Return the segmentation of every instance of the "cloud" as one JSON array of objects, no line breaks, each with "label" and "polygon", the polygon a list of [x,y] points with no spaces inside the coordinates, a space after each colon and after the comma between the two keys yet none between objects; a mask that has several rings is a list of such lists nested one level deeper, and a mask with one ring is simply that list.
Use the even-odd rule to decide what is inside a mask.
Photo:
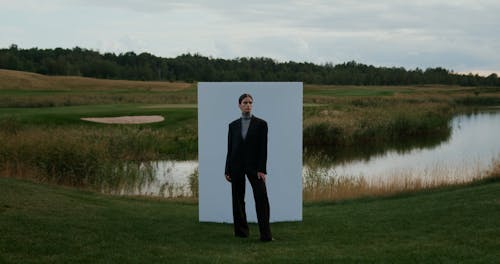
[{"label": "cloud", "polygon": [[42,6],[36,0],[0,1],[2,8],[0,12],[0,45],[4,46],[16,43],[26,46],[43,45],[50,47],[79,45],[104,51],[123,52],[130,50],[138,52],[147,51],[159,56],[176,56],[184,52],[198,52],[204,55],[227,58],[249,56],[260,57],[265,56],[280,60],[308,61],[318,63],[332,62],[337,63],[352,60],[370,64],[388,66],[418,67],[422,68],[440,66],[458,71],[470,69],[500,69],[500,37],[497,28],[500,24],[500,2],[495,0],[467,0],[445,1],[432,0],[410,1],[389,0],[373,1],[352,0],[268,1],[193,0],[189,1],[131,0],[46,0]]}]

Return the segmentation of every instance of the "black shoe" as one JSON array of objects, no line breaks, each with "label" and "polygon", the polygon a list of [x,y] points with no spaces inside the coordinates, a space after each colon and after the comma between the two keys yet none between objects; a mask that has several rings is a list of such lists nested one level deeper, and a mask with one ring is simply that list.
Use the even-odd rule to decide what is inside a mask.
[{"label": "black shoe", "polygon": [[271,237],[272,238],[261,238],[259,239],[263,242],[270,242],[275,240],[275,239]]}]

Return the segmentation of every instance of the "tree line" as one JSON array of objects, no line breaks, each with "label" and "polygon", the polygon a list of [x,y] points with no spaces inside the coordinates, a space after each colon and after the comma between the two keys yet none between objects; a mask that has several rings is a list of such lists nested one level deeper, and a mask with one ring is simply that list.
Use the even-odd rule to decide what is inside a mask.
[{"label": "tree line", "polygon": [[423,69],[416,68],[408,70],[402,67],[377,67],[352,61],[335,65],[328,63],[321,65],[305,62],[278,62],[270,58],[260,57],[225,59],[208,57],[197,54],[183,54],[174,58],[163,58],[145,52],[138,54],[131,52],[117,54],[113,53],[101,53],[93,50],[77,47],[70,49],[57,48],[53,49],[41,49],[37,48],[21,49],[13,43],[9,48],[0,49],[0,68],[7,69],[32,72],[49,75],[79,76],[110,79],[142,80],[147,81],[183,81],[187,82],[202,81],[300,81],[311,84],[356,85],[414,85],[435,84],[473,86],[500,86],[500,79],[495,73],[486,77],[470,74],[458,74],[440,67]]}]

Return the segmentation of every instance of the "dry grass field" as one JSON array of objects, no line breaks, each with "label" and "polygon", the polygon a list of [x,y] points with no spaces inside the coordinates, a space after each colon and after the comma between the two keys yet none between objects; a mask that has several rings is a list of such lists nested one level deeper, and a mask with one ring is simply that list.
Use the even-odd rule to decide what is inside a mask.
[{"label": "dry grass field", "polygon": [[178,103],[191,104],[196,102],[196,84],[179,82],[154,82],[118,80],[110,80],[70,76],[48,76],[34,73],[5,70],[0,69],[0,107],[44,107],[86,105],[111,104],[137,103],[174,104]]},{"label": "dry grass field", "polygon": [[164,82],[116,80],[109,80],[83,77],[69,76],[50,76],[27,72],[0,69],[0,90],[61,90],[65,91],[72,90],[100,91],[119,90],[159,91],[178,91],[192,88],[194,84],[181,82]]}]

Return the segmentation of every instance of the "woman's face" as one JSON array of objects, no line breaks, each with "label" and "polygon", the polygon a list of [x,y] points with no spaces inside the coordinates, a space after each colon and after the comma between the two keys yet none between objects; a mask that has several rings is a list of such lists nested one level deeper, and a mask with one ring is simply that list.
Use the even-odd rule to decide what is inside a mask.
[{"label": "woman's face", "polygon": [[245,97],[241,102],[239,105],[239,107],[243,114],[244,113],[250,113],[252,109],[252,105],[253,101],[250,97]]}]

